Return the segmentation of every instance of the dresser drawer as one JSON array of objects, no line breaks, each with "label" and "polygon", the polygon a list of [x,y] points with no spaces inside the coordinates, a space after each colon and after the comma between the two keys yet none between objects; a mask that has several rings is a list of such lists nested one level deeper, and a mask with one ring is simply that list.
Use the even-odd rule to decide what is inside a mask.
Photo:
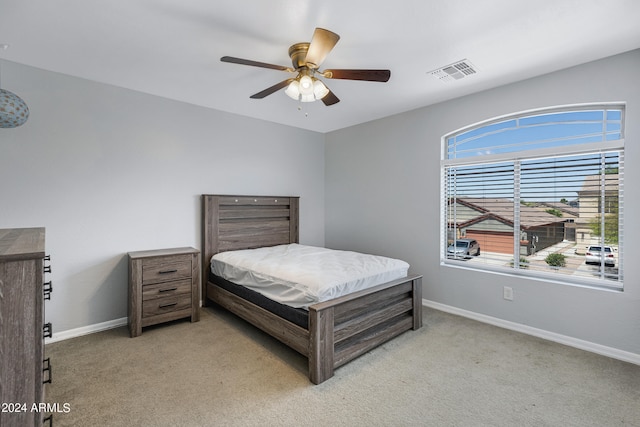
[{"label": "dresser drawer", "polygon": [[149,317],[182,310],[191,308],[191,294],[181,295],[159,298],[148,301],[144,301],[142,305],[142,317]]},{"label": "dresser drawer", "polygon": [[142,285],[148,284],[159,283],[184,278],[190,278],[192,275],[192,268],[191,257],[188,255],[176,255],[178,256],[163,257],[144,259],[142,262]]},{"label": "dresser drawer", "polygon": [[176,296],[191,295],[191,289],[192,287],[191,278],[181,279],[173,281],[154,284],[143,285],[142,292],[142,297],[143,301],[149,301],[154,299],[172,296]]}]

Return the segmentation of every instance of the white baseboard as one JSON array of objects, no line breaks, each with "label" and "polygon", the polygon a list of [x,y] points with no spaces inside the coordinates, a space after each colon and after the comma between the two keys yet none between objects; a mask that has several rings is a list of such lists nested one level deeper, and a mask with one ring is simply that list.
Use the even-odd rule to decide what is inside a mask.
[{"label": "white baseboard", "polygon": [[477,313],[432,301],[423,299],[423,305],[430,308],[472,319],[481,322],[533,336],[576,348],[638,365],[640,365],[640,354],[633,353],[614,348],[567,336],[532,327]]},{"label": "white baseboard", "polygon": [[45,345],[51,343],[94,333],[127,325],[128,319],[126,317],[87,326],[64,331],[57,333],[54,332],[52,338],[45,339]]}]

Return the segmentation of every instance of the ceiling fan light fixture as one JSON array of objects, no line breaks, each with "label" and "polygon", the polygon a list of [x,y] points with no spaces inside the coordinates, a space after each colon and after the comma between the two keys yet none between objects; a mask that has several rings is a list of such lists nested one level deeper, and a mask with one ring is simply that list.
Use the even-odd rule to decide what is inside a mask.
[{"label": "ceiling fan light fixture", "polygon": [[312,91],[311,93],[305,94],[301,94],[300,99],[301,102],[312,102],[316,101],[316,98]]},{"label": "ceiling fan light fixture", "polygon": [[293,80],[288,86],[286,90],[285,91],[286,95],[295,100],[299,100],[300,95],[300,91],[299,84],[298,80]]},{"label": "ceiling fan light fixture", "polygon": [[308,94],[313,93],[314,79],[311,77],[307,75],[303,75],[300,79],[300,83],[299,85],[301,94]]},{"label": "ceiling fan light fixture", "polygon": [[285,90],[286,95],[295,100],[302,102],[313,102],[322,99],[329,93],[329,89],[325,86],[323,82],[313,77],[306,75],[304,75],[298,79],[292,81]]},{"label": "ceiling fan light fixture", "polygon": [[329,92],[329,89],[324,85],[322,81],[315,79],[313,87],[314,95],[316,99],[321,99],[325,97]]}]

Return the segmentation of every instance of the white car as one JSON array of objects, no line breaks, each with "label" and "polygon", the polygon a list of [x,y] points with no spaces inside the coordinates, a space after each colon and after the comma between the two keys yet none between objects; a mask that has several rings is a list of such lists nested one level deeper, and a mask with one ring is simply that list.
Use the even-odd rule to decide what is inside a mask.
[{"label": "white car", "polygon": [[449,245],[447,249],[447,257],[464,258],[468,258],[472,256],[480,256],[480,245],[475,239],[471,239],[463,238],[464,239],[459,239]]},{"label": "white car", "polygon": [[[585,255],[586,257],[586,264],[594,264],[599,265],[602,263],[601,258],[603,251],[603,246],[597,245],[593,245],[588,248]],[[615,260],[614,251],[611,246],[604,246],[604,263],[606,267],[615,267]]]}]

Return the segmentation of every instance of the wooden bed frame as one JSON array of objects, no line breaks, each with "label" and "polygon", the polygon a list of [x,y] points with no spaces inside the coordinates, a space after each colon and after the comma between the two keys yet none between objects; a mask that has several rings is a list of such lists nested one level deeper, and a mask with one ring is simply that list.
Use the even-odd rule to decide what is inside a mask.
[{"label": "wooden bed frame", "polygon": [[210,280],[210,258],[219,252],[299,242],[299,197],[287,197],[202,195],[202,229],[203,305],[207,305],[209,299],[271,335],[309,359],[309,379],[316,385],[332,377],[335,369],[404,332],[411,329],[416,330],[422,326],[422,276],[412,275],[309,307],[309,327],[305,329],[229,292]]}]

